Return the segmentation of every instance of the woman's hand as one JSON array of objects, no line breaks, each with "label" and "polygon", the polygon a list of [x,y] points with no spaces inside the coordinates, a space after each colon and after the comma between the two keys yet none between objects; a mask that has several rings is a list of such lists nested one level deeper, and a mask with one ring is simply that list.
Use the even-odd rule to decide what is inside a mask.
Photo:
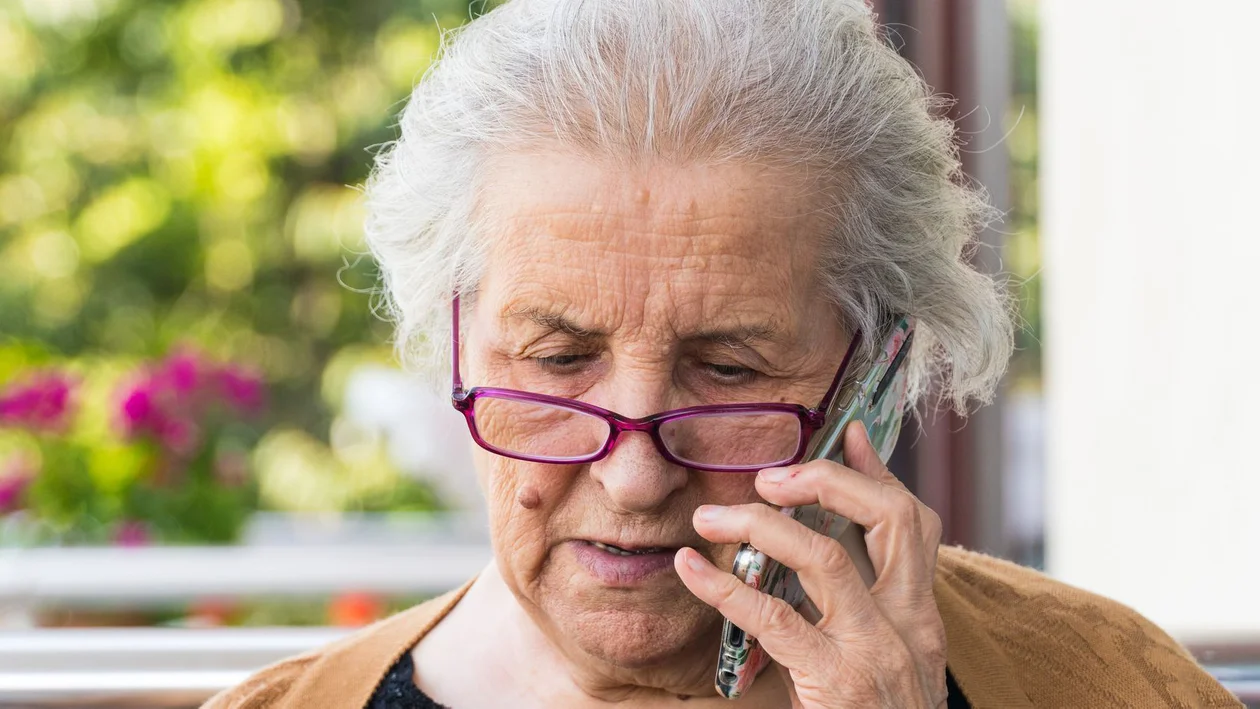
[{"label": "woman's hand", "polygon": [[846,428],[844,444],[846,467],[824,459],[759,473],[756,488],[765,501],[784,507],[816,503],[861,525],[877,579],[869,591],[842,545],[766,505],[703,506],[695,513],[694,526],[703,537],[716,543],[750,542],[759,550],[795,570],[804,589],[822,615],[813,625],[784,601],[752,589],[731,574],[718,569],[691,548],[680,549],[674,564],[684,584],[699,598],[756,638],[789,678],[794,708],[831,709],[842,707],[940,707],[946,699],[946,645],[944,629],[932,591],[941,527],[939,517],[920,502],[884,467],[860,423]]}]

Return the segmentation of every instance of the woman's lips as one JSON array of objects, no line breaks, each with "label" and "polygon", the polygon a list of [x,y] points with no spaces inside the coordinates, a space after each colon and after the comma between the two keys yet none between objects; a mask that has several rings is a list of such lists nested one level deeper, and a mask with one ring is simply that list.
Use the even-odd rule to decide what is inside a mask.
[{"label": "woman's lips", "polygon": [[610,586],[629,586],[637,584],[665,571],[672,568],[676,548],[658,547],[626,555],[621,552],[584,540],[573,540],[566,543],[571,549],[578,563],[599,581]]}]

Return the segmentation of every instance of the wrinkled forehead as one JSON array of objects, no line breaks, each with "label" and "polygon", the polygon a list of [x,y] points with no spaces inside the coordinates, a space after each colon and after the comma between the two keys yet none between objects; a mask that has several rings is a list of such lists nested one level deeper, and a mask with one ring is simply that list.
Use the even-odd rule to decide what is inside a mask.
[{"label": "wrinkled forehead", "polygon": [[487,260],[479,298],[493,314],[502,317],[521,310],[553,307],[588,317],[590,326],[614,327],[668,320],[674,327],[694,327],[713,320],[757,320],[790,327],[809,303],[819,298],[818,264],[825,231],[833,221],[823,196],[804,178],[780,169],[743,165],[652,165],[626,169],[567,154],[512,155],[495,161],[485,173],[478,202]]}]

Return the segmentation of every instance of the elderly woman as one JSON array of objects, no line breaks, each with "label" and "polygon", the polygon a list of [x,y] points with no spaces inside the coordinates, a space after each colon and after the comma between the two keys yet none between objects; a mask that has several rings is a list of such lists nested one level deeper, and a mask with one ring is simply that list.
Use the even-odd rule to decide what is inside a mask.
[{"label": "elderly woman", "polygon": [[[454,382],[456,407],[472,410],[477,476],[487,499],[495,559],[469,584],[320,650],[278,664],[210,701],[210,707],[597,707],[616,701],[632,707],[725,706],[713,683],[723,617],[759,639],[772,661],[737,704],[744,707],[1191,707],[1240,705],[1164,633],[1126,608],[1007,563],[939,544],[940,521],[890,474],[858,425],[844,430],[844,465],[826,460],[771,465],[759,457],[756,416],[725,420],[725,446],[686,458],[655,415],[691,406],[754,403],[818,405],[856,334],[884,332],[895,313],[918,319],[906,396],[912,401],[933,380],[958,409],[989,397],[1005,367],[1013,339],[1009,304],[1000,286],[968,266],[967,245],[990,210],[960,176],[952,126],[913,69],[884,42],[862,0],[512,0],[456,33],[401,115],[401,139],[381,155],[368,189],[368,241],[382,268],[405,360]],[[817,613],[808,616],[727,573],[743,541],[796,569]],[[861,524],[876,578],[869,589],[842,546],[772,508],[813,503]],[[858,361],[875,357],[876,337],[859,340]]]}]

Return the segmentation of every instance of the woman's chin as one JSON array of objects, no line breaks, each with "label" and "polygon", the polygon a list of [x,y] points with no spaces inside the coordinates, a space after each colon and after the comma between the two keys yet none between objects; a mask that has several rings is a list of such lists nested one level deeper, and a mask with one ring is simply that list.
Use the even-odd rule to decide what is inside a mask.
[{"label": "woman's chin", "polygon": [[720,626],[713,619],[689,609],[680,613],[676,610],[602,609],[588,609],[568,608],[569,617],[555,619],[562,632],[584,653],[616,667],[634,670],[672,665],[677,670],[680,662],[685,663],[689,655],[704,651],[700,648],[711,645],[714,662],[717,655]]},{"label": "woman's chin", "polygon": [[662,571],[631,569],[629,584],[627,575],[592,573],[586,565],[569,558],[567,563],[550,567],[548,575],[553,584],[544,583],[541,594],[543,610],[566,643],[576,644],[582,652],[614,665],[629,668],[640,668],[678,660],[681,654],[711,645],[716,659],[721,616],[687,590],[671,567]]}]

